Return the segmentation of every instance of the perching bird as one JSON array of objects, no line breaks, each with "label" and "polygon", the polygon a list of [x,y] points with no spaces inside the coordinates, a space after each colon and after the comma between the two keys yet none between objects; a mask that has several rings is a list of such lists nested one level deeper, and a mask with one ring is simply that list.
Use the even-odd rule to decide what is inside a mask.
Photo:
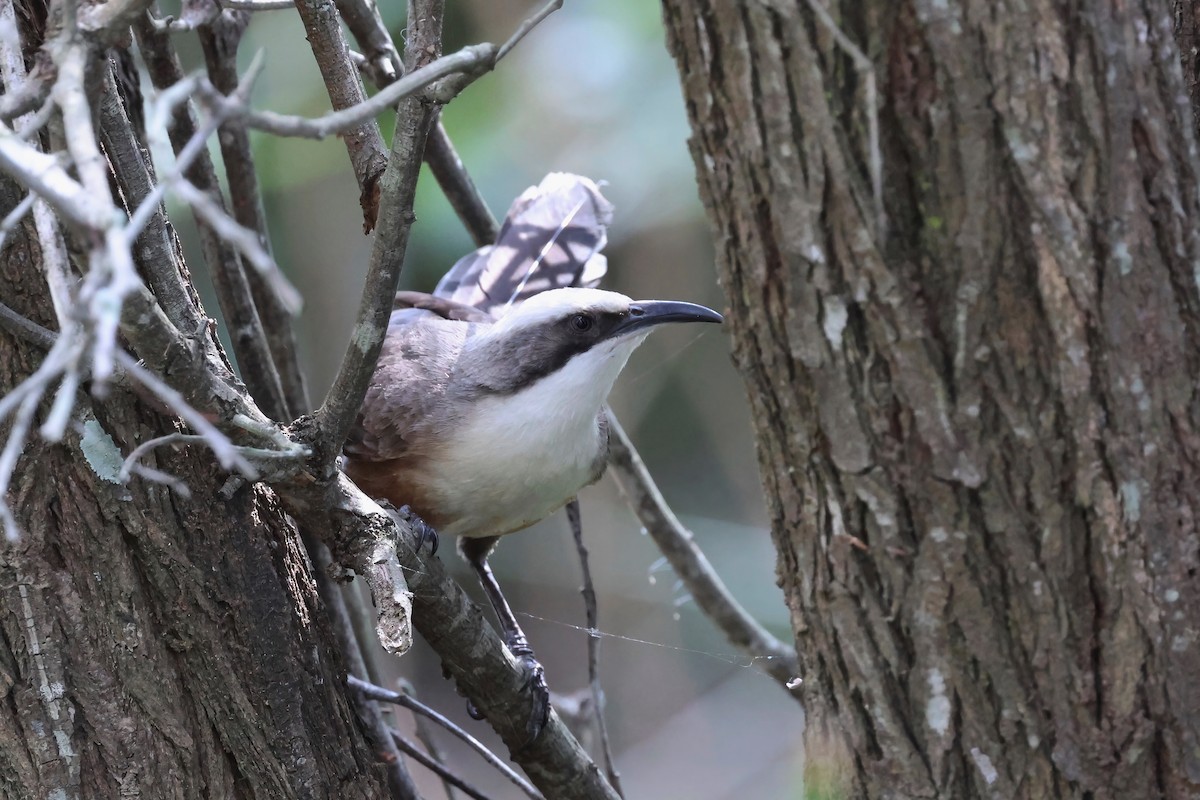
[{"label": "perching bird", "polygon": [[601,249],[611,209],[590,180],[556,173],[517,200],[495,246],[481,249],[456,265],[438,287],[439,296],[400,291],[380,358],[357,423],[344,448],[347,474],[368,494],[411,509],[438,533],[459,537],[459,550],[476,571],[502,625],[509,650],[524,663],[538,701],[529,727],[532,739],[545,724],[550,702],[543,672],[486,562],[499,537],[525,528],[549,516],[604,473],[609,447],[604,403],[630,355],[656,325],[669,322],[722,322],[721,315],[703,306],[673,301],[634,301],[621,294],[590,288],[547,288],[597,282],[605,270]]}]

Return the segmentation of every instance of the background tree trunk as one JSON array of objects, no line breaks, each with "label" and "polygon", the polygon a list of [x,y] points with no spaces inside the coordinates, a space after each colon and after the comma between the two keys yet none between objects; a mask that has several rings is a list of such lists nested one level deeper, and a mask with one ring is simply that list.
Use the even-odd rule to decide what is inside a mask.
[{"label": "background tree trunk", "polygon": [[[124,455],[137,444],[173,430],[169,422],[125,387],[115,386],[102,404],[79,392],[76,416],[82,423],[57,446],[33,436],[18,464],[10,497],[24,534],[0,562],[0,798],[364,798],[385,796],[384,770],[367,747],[344,693],[341,662],[299,537],[270,491],[253,484],[218,494],[227,478],[204,448],[157,450],[146,462],[187,482],[195,499],[188,500],[151,481],[115,482]],[[36,241],[30,221],[13,232],[0,259],[0,296],[37,323],[53,325]],[[0,331],[0,388],[5,394],[44,360],[44,352]],[[0,187],[0,215],[7,214],[22,196],[5,180]]]},{"label": "background tree trunk", "polygon": [[[792,614],[809,712],[809,778],[833,767],[855,797],[1186,797],[1200,793],[1200,547],[1195,518],[1200,505],[1198,238],[1197,155],[1193,114],[1168,5],[1160,2],[810,2],[714,3],[703,0],[664,0],[669,42],[683,78],[699,184],[716,238],[740,368],[750,391],[782,582]],[[871,188],[868,87],[851,57],[812,10],[820,3],[870,59],[877,79],[886,234],[877,227]],[[847,757],[822,758],[831,736]]]}]

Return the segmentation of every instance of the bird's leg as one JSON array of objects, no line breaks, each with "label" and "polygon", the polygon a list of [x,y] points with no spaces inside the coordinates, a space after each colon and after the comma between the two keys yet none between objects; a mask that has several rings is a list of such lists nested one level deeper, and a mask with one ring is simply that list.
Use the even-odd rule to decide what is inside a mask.
[{"label": "bird's leg", "polygon": [[549,691],[542,666],[537,660],[527,638],[518,623],[487,560],[499,537],[460,538],[459,548],[464,557],[475,570],[501,625],[507,649],[522,663],[526,676],[525,686],[529,688],[534,697],[534,706],[526,728],[529,735],[527,744],[535,740],[547,723],[550,709]]}]

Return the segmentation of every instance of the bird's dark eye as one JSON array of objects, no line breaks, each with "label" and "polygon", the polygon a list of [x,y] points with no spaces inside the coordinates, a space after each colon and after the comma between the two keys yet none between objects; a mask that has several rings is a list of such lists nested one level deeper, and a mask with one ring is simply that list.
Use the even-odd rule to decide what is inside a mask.
[{"label": "bird's dark eye", "polygon": [[574,332],[581,333],[589,331],[594,326],[594,320],[590,315],[584,314],[576,314],[571,317],[569,321],[569,325]]}]

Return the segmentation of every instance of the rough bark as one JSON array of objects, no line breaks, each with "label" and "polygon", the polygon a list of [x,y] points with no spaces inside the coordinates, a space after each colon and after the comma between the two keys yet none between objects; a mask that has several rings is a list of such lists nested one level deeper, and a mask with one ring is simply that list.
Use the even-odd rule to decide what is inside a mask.
[{"label": "rough bark", "polygon": [[[226,497],[218,493],[226,479],[205,450],[157,450],[146,462],[188,482],[194,499],[183,499],[163,486],[136,479],[127,487],[114,482],[122,459],[136,444],[169,431],[172,423],[120,385],[100,404],[80,393],[74,430],[57,446],[33,437],[21,457],[9,498],[25,533],[17,543],[0,542],[0,796],[8,798],[363,798],[384,796],[384,777],[346,700],[340,663],[299,537],[269,489],[246,485]],[[0,297],[33,320],[52,325],[36,240],[28,223],[13,233],[0,256]],[[6,392],[35,369],[45,353],[0,332],[0,391]],[[0,188],[0,215],[12,209],[19,197],[7,182]]]},{"label": "rough bark", "polygon": [[[749,388],[779,566],[801,660],[809,722],[809,778],[832,769],[850,795],[864,797],[1180,798],[1200,794],[1200,536],[1200,440],[1197,436],[1200,317],[1196,127],[1168,5],[1158,2],[923,0],[820,3],[871,60],[878,80],[887,233],[875,225],[863,78],[807,2],[720,3],[709,0],[664,0],[669,44],[680,68],[693,134],[691,145],[730,303],[735,357]],[[833,765],[819,755],[833,749],[844,757]]]}]

